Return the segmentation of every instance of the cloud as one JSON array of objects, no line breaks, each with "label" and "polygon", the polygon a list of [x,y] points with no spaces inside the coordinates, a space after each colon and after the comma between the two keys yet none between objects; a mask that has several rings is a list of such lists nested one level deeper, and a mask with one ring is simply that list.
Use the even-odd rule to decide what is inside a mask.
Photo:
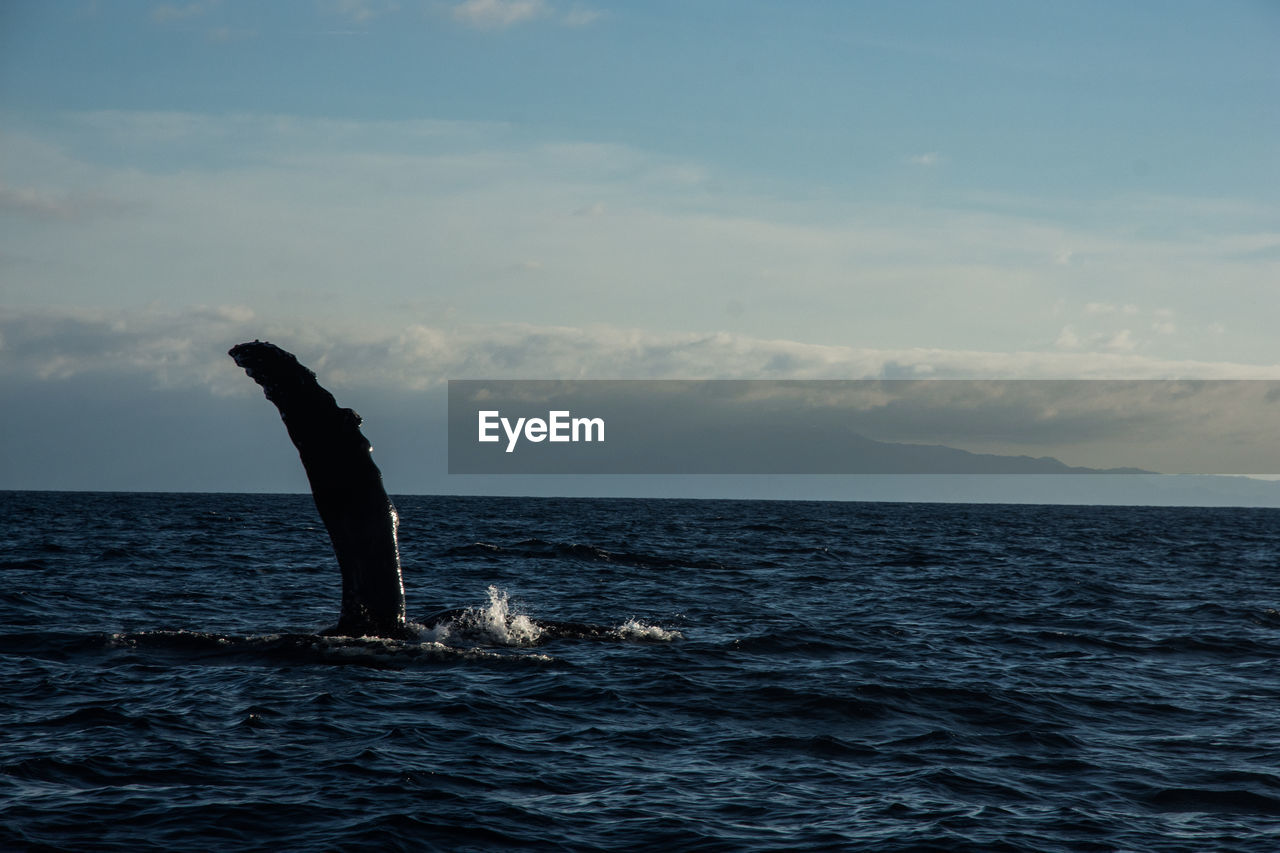
[{"label": "cloud", "polygon": [[1071,325],[1067,325],[1062,328],[1054,342],[1054,346],[1061,350],[1074,350],[1097,351],[1113,353],[1127,353],[1138,349],[1141,342],[1133,337],[1132,331],[1126,328],[1111,332],[1098,332],[1082,335]]},{"label": "cloud", "polygon": [[182,5],[172,4],[161,4],[153,8],[151,16],[154,21],[163,23],[168,22],[193,19],[205,15],[218,5],[218,0],[198,0],[198,2],[193,2]]},{"label": "cloud", "polygon": [[[183,425],[169,440],[182,454],[205,445],[193,430],[204,420],[220,431],[241,412],[269,423],[274,414],[257,399],[261,394],[225,354],[234,343],[267,339],[295,353],[339,399],[379,424],[380,450],[398,441],[421,453],[431,413],[448,379],[1055,379],[1211,378],[1280,380],[1280,366],[1158,360],[1129,352],[1009,353],[938,349],[826,346],[713,332],[669,333],[605,326],[582,327],[521,324],[351,327],[292,318],[274,322],[240,305],[131,310],[8,309],[0,312],[0,389],[29,410],[21,421],[12,420],[15,442],[39,438],[22,434],[25,422],[48,423],[55,412],[119,410],[131,430],[156,418],[147,434],[157,436],[177,420]],[[1095,396],[1085,383],[1015,383],[1017,395],[995,382],[987,395],[980,383],[929,382],[927,395],[955,396],[941,408],[928,401],[861,395],[859,429],[871,437],[894,441],[947,442],[975,452],[1020,452],[1094,466],[1132,465],[1153,470],[1249,471],[1259,448],[1274,448],[1274,405],[1238,406],[1229,394],[1172,395],[1166,387],[1149,400],[1144,388],[1107,389]],[[1220,455],[1193,459],[1175,434],[1182,426],[1227,435]],[[78,424],[60,414],[62,441],[81,449],[101,446],[97,421]],[[775,411],[791,411],[784,394],[802,393],[804,407],[842,405],[843,396],[824,404],[827,389],[783,388]],[[117,452],[109,448],[96,455],[100,463]]]},{"label": "cloud", "polygon": [[1088,302],[1084,307],[1084,313],[1090,315],[1110,315],[1119,314],[1131,316],[1139,313],[1139,308],[1133,304],[1118,305],[1110,303],[1096,302]]},{"label": "cloud", "polygon": [[[1134,354],[1215,361],[1224,341],[1205,336],[1168,334],[1143,300],[1232,328],[1230,359],[1270,364],[1274,338],[1259,320],[1278,304],[1271,264],[1222,259],[1218,240],[1162,240],[1005,209],[909,205],[877,200],[771,194],[728,167],[583,139],[531,139],[519,128],[499,123],[424,121],[361,122],[282,115],[99,112],[65,115],[39,132],[8,129],[0,142],[23,185],[0,192],[7,304],[122,305],[246,304],[267,320],[346,314],[381,329],[477,322],[584,329],[601,326],[690,334],[727,330],[740,339],[887,346],[898,342],[995,351],[1057,346],[1059,354]],[[756,365],[774,375],[807,361],[789,350]],[[1045,260],[1068,245],[1088,262],[1062,268]],[[112,204],[129,206],[131,216],[91,216]],[[724,348],[722,370],[732,370],[733,348]],[[521,269],[528,259],[543,263],[541,274]]]},{"label": "cloud", "polygon": [[600,325],[585,327],[508,324],[436,326],[414,323],[376,328],[351,328],[296,319],[270,320],[241,305],[126,310],[8,309],[0,313],[0,376],[53,383],[82,376],[143,378],[160,388],[206,387],[219,394],[242,391],[225,350],[244,340],[267,339],[293,352],[337,387],[360,387],[402,392],[438,387],[449,379],[478,378],[747,379],[970,378],[1098,379],[1199,378],[1280,379],[1280,365],[1162,360],[1133,354],[1122,339],[1110,352],[992,352],[930,348],[873,348],[822,345],[713,332],[665,333]]},{"label": "cloud", "polygon": [[0,184],[0,213],[7,212],[30,220],[78,221],[101,215],[119,214],[133,206],[120,200],[83,192],[67,192],[46,188],[24,187],[11,187]]},{"label": "cloud", "polygon": [[327,7],[330,12],[355,24],[364,24],[377,18],[399,11],[400,7],[397,2],[378,2],[378,0],[332,0]]},{"label": "cloud", "polygon": [[24,216],[51,219],[70,219],[75,215],[76,207],[65,195],[59,195],[46,191],[29,188],[15,188],[0,185],[0,209],[17,213]]},{"label": "cloud", "polygon": [[576,6],[571,9],[563,16],[562,20],[565,26],[577,28],[588,26],[594,23],[602,17],[602,13],[596,10],[580,6]]},{"label": "cloud", "polygon": [[[1054,345],[1062,349],[1078,349],[1083,347],[1112,352],[1130,352],[1152,342],[1135,338],[1131,328],[1115,328],[1115,323],[1120,320],[1148,313],[1134,304],[1118,304],[1103,302],[1089,302],[1084,305],[1082,313],[1093,323],[1112,324],[1112,328],[1093,332],[1086,335],[1079,334],[1073,325],[1064,326]],[[1150,311],[1149,330],[1158,335],[1167,337],[1176,334],[1175,310],[1168,308],[1158,308]]]},{"label": "cloud", "polygon": [[1055,342],[1055,346],[1065,349],[1073,349],[1077,348],[1081,345],[1081,341],[1071,324],[1063,327]]},{"label": "cloud", "polygon": [[207,34],[209,41],[216,43],[226,43],[236,41],[240,41],[257,37],[259,31],[252,29],[237,29],[229,27],[217,27],[210,30]]},{"label": "cloud", "polygon": [[507,27],[533,20],[550,14],[550,7],[542,0],[465,0],[452,8],[452,18],[466,25],[483,29],[494,29]]},{"label": "cloud", "polygon": [[1138,344],[1133,338],[1131,331],[1128,329],[1122,329],[1111,336],[1102,344],[1102,348],[1108,351],[1117,352],[1130,352],[1137,348]]},{"label": "cloud", "polygon": [[210,359],[210,347],[223,338],[240,336],[256,322],[252,311],[242,306],[194,306],[179,310],[147,309],[135,311],[108,311],[81,309],[33,309],[0,311],[0,349],[5,364],[0,373],[12,378],[58,381],[85,376],[146,377],[156,388],[209,387],[218,375]]},{"label": "cloud", "polygon": [[907,157],[907,162],[912,165],[924,167],[935,167],[941,162],[942,158],[938,152],[929,152]]}]

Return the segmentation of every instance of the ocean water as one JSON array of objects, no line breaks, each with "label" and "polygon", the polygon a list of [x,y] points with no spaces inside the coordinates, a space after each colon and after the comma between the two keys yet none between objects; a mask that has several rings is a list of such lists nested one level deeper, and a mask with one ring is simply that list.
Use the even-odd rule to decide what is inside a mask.
[{"label": "ocean water", "polygon": [[[315,637],[336,619],[341,581],[310,496],[0,492],[0,850],[782,850],[1275,851],[1280,845],[1280,512],[1273,510],[705,501],[400,497],[401,544],[411,616],[467,605],[493,630],[463,637],[427,633],[416,643]],[[612,629],[593,639],[537,636],[538,619],[584,621]]]}]

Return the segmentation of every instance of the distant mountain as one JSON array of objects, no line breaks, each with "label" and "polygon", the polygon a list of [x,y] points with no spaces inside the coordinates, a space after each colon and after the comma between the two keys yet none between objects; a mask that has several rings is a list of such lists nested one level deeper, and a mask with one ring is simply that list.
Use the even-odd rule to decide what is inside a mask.
[{"label": "distant mountain", "polygon": [[1101,469],[1068,465],[1053,457],[1014,456],[972,452],[946,446],[884,442],[857,435],[848,444],[848,455],[835,455],[832,461],[839,473],[882,474],[991,474],[998,475],[1043,474],[1072,474],[1147,475],[1159,473],[1132,467],[1125,467]]}]

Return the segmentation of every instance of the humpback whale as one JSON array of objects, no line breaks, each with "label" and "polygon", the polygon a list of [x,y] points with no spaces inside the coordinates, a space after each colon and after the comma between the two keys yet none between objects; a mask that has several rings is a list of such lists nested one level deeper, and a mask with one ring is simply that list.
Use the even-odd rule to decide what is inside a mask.
[{"label": "humpback whale", "polygon": [[350,408],[340,408],[332,394],[319,385],[315,375],[288,352],[268,342],[256,341],[233,346],[228,355],[264,390],[266,398],[277,407],[306,472],[319,515],[327,528],[342,575],[342,602],[338,624],[322,633],[346,636],[372,636],[407,639],[414,637],[405,616],[405,596],[397,542],[398,515],[384,488],[381,473],[371,458],[372,446],[360,430],[361,417]]},{"label": "humpback whale", "polygon": [[[384,488],[381,473],[371,458],[372,446],[360,430],[362,419],[353,409],[339,407],[333,395],[319,384],[315,375],[292,354],[273,344],[256,340],[233,347],[228,354],[264,391],[266,398],[276,406],[304,466],[319,514],[328,531],[342,575],[342,602],[338,624],[320,633],[327,636],[374,637],[408,640],[420,639],[420,631],[445,626],[461,638],[488,634],[484,616],[467,607],[441,611],[416,624],[407,621],[403,580],[397,541],[398,514]],[[539,620],[534,623],[534,639],[622,637],[618,631],[600,626],[574,622]],[[504,613],[504,621],[509,627],[514,621]]]}]

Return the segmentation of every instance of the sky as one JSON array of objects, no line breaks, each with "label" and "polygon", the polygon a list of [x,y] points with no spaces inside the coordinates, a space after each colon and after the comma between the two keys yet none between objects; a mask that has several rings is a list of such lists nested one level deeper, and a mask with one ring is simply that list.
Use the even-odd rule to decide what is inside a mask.
[{"label": "sky", "polygon": [[562,491],[596,485],[469,480],[444,474],[444,384],[448,379],[1280,378],[1280,59],[1280,5],[1266,0],[1207,2],[842,2],[489,0],[100,2],[0,1],[0,400],[0,488],[305,491],[307,485],[274,411],[224,353],[241,340],[268,339],[297,354],[344,403],[362,412],[390,490],[403,492]]}]

